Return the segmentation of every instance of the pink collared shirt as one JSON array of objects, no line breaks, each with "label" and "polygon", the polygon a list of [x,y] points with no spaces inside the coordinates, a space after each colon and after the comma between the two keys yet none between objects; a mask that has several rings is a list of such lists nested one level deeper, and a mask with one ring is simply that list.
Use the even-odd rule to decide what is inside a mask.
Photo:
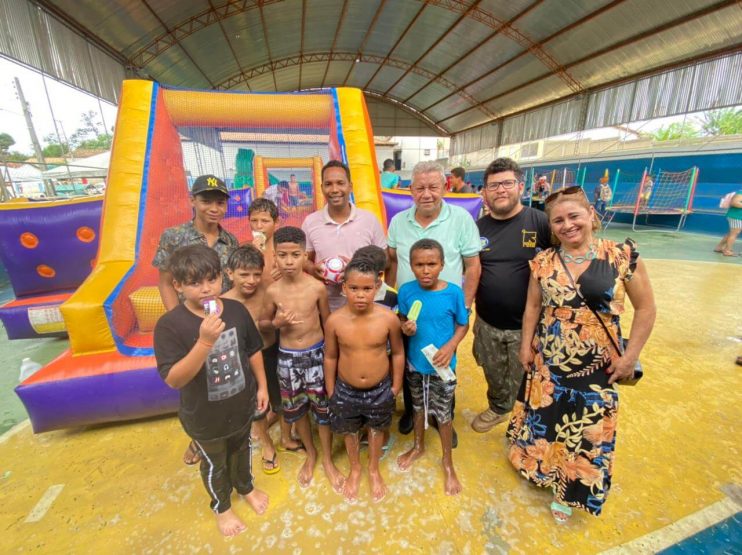
[{"label": "pink collared shirt", "polygon": [[[380,223],[372,213],[351,204],[351,211],[347,220],[341,223],[336,222],[330,218],[327,206],[307,216],[301,227],[307,237],[307,252],[315,252],[315,261],[319,262],[328,258],[342,256],[350,259],[359,248],[369,245],[375,245],[385,249],[387,245],[385,235]],[[345,299],[341,294],[341,287],[337,285],[327,285],[331,311],[335,310],[345,304]]]}]

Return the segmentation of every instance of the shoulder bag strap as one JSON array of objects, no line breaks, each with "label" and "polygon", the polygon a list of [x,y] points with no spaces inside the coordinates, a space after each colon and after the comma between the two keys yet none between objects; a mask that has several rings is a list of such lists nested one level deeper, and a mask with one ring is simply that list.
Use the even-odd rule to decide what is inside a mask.
[{"label": "shoulder bag strap", "polygon": [[617,343],[614,339],[612,334],[599,314],[589,305],[577,286],[569,270],[558,249],[557,248],[556,253],[576,293],[582,302],[595,316],[602,326],[615,349],[617,353],[622,354],[622,350],[620,350]]}]

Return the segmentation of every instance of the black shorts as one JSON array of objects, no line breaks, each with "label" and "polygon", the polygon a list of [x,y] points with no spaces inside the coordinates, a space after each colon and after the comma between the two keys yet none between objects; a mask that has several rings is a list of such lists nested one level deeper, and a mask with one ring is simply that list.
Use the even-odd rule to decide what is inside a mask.
[{"label": "black shorts", "polygon": [[348,384],[338,378],[336,382],[334,393],[329,400],[330,424],[333,432],[339,434],[349,434],[356,433],[367,424],[372,430],[384,430],[390,426],[395,406],[395,398],[391,388],[391,378],[388,376],[376,385],[368,389],[359,389]]},{"label": "black shorts", "polygon": [[[281,397],[277,371],[278,342],[262,350],[265,374],[266,378],[270,409],[275,413],[279,414],[283,412],[281,402]],[[268,410],[261,413],[256,412],[253,420],[261,420],[267,416]]]}]

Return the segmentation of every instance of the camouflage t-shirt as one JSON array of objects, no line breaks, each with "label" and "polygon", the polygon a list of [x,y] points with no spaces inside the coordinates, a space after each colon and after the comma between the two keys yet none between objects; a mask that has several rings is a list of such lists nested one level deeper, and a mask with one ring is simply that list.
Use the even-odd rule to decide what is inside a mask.
[{"label": "camouflage t-shirt", "polygon": [[[152,262],[153,266],[161,270],[168,270],[169,258],[174,251],[181,247],[199,244],[208,245],[205,235],[196,229],[195,224],[192,221],[166,229],[161,235],[157,251]],[[219,225],[219,235],[217,241],[212,247],[218,254],[223,272],[222,292],[228,291],[232,285],[226,273],[226,266],[228,258],[232,251],[238,247],[238,240],[230,233]]]}]

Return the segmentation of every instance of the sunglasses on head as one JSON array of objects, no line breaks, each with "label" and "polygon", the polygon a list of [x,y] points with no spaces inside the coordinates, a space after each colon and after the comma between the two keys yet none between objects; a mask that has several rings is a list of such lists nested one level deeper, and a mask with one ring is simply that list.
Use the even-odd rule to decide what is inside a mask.
[{"label": "sunglasses on head", "polygon": [[581,186],[577,185],[564,188],[554,192],[547,196],[545,200],[545,205],[553,201],[561,195],[569,195],[581,193],[585,194],[584,193]]}]

